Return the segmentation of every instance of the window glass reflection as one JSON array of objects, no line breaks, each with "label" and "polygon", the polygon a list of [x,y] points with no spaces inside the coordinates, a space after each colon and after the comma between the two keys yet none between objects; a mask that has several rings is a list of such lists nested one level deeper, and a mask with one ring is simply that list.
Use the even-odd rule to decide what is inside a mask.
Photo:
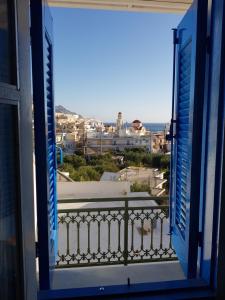
[{"label": "window glass reflection", "polygon": [[9,300],[19,299],[17,291],[18,271],[17,272],[18,266],[17,260],[18,248],[16,234],[18,228],[16,219],[16,215],[19,215],[18,208],[19,197],[18,188],[18,166],[17,151],[18,147],[16,133],[17,135],[17,107],[12,105],[4,104],[0,104],[0,286],[0,299]]},{"label": "window glass reflection", "polygon": [[10,1],[4,0],[0,0],[0,82],[12,84],[15,84],[15,38],[14,17],[12,3],[14,1],[8,0]]}]

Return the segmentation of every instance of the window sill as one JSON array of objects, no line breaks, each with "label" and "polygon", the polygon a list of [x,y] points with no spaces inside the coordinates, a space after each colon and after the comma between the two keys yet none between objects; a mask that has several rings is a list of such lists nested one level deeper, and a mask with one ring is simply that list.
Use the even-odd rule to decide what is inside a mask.
[{"label": "window sill", "polygon": [[[123,266],[82,268],[76,269],[62,269],[54,270],[52,275],[53,281],[53,290],[39,291],[38,298],[40,300],[55,299],[105,299],[125,299],[150,299],[214,299],[214,293],[203,280],[185,280],[183,274],[178,272],[180,270],[178,266],[176,266],[177,262],[169,262],[166,270],[165,268],[165,264],[161,263],[164,267],[160,269],[159,264],[155,263],[149,264],[147,265],[148,269],[141,276],[141,267],[143,271],[146,265],[136,265],[125,267]],[[121,284],[126,278],[128,267],[130,272],[133,267],[133,273],[129,272],[130,276],[130,286]],[[93,278],[89,277],[85,278],[86,275],[91,277],[91,273]],[[141,281],[144,277],[146,282]],[[123,272],[122,268],[127,268]],[[170,273],[168,268],[170,264]],[[107,274],[105,269],[109,270]],[[147,282],[147,280],[151,280],[151,282]],[[100,280],[103,284],[99,284]],[[161,272],[164,269],[164,274]],[[135,267],[137,268],[135,273]]]},{"label": "window sill", "polygon": [[208,287],[206,283],[201,280],[184,280],[180,281],[169,282],[159,283],[155,283],[137,284],[129,287],[127,286],[113,286],[105,287],[104,291],[101,291],[97,288],[66,289],[64,290],[53,290],[39,291],[38,296],[38,300],[42,300],[65,299],[63,300],[76,299],[111,299],[120,300],[124,299],[139,300],[137,299],[144,300],[151,299],[157,300],[168,299],[172,300],[179,299],[215,299],[215,292]]},{"label": "window sill", "polygon": [[143,283],[163,282],[168,281],[180,280],[184,280],[185,278],[181,267],[179,261],[170,261],[166,262],[158,262],[144,263],[130,264],[126,266],[122,265],[89,267],[71,268],[65,268],[55,269],[52,273],[52,289],[65,289],[84,288],[93,287],[98,288],[108,286],[127,285],[128,277],[131,285]]}]

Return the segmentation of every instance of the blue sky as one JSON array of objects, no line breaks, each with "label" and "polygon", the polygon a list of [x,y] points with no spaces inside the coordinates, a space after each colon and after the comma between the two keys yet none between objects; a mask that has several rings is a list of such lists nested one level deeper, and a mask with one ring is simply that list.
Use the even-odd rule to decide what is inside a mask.
[{"label": "blue sky", "polygon": [[166,122],[170,120],[171,102],[172,70],[172,35],[171,28],[176,27],[181,19],[182,15],[166,14],[156,14],[89,10],[53,8],[52,12],[54,23],[54,47],[55,87],[55,95],[56,103],[87,117],[95,117],[104,121],[115,121],[118,111],[123,111],[124,119],[128,122],[138,118],[145,122]]}]

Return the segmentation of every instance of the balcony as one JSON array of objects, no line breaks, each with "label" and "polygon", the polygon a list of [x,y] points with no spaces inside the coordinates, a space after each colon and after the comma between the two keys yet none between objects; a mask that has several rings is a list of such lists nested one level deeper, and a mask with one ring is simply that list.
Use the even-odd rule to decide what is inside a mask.
[{"label": "balcony", "polygon": [[58,253],[56,269],[54,273],[53,287],[58,288],[64,288],[115,285],[129,282],[134,283],[154,281],[165,281],[185,278],[171,243],[171,237],[169,233],[169,210],[168,201],[168,197],[133,196],[131,197],[127,196],[115,198],[91,198],[76,199],[68,198],[59,200],[58,209]]},{"label": "balcony", "polygon": [[[60,202],[64,207],[69,204],[70,208],[58,209],[58,226],[59,234],[58,238],[59,248],[57,263],[57,268],[73,267],[111,265],[120,264],[126,265],[136,263],[141,263],[176,260],[176,255],[171,243],[171,237],[169,234],[169,221],[168,219],[169,209],[168,205],[160,205],[155,201],[156,197],[137,197],[127,197],[124,199],[119,198],[93,199],[73,199],[61,200]],[[158,202],[164,202],[169,199],[161,197]]]}]

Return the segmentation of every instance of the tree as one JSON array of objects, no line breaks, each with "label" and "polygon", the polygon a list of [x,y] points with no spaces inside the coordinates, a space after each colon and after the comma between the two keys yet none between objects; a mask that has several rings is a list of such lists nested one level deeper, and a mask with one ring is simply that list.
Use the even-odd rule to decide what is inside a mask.
[{"label": "tree", "polygon": [[170,156],[168,155],[164,155],[161,157],[160,164],[160,168],[163,169],[169,169],[170,167]]},{"label": "tree", "polygon": [[[95,155],[91,155],[87,156],[74,154],[75,155],[68,155],[64,157],[64,164],[58,168],[59,170],[69,172],[72,179],[76,181],[95,180],[100,180],[101,176],[105,171],[112,172],[118,172],[121,168],[121,163],[119,163],[118,157],[111,153],[105,153],[107,154]],[[122,152],[120,152],[120,156],[123,155],[123,167],[136,166],[144,166],[150,168],[157,168],[161,170],[166,170],[168,177],[170,170],[170,156],[163,154],[157,154],[149,153],[146,149],[140,148],[135,148],[133,149],[126,149]],[[147,187],[145,186],[134,185],[133,189],[134,188],[141,189],[141,191],[148,191]]]},{"label": "tree", "polygon": [[82,166],[85,166],[86,165],[86,161],[82,156],[74,154],[75,155],[68,155],[64,157],[64,162],[68,163],[72,165],[73,165],[74,168],[77,169]]},{"label": "tree", "polygon": [[162,154],[153,154],[152,159],[152,167],[155,168],[160,168],[160,164],[162,156]]},{"label": "tree", "polygon": [[69,163],[63,163],[59,168],[60,171],[65,172],[69,172],[71,176],[71,174],[72,174],[74,170],[73,166]]},{"label": "tree", "polygon": [[151,196],[151,189],[149,185],[147,184],[135,182],[131,185],[131,192],[148,192]]},{"label": "tree", "polygon": [[164,186],[166,190],[166,194],[169,194],[170,178],[170,172],[169,168],[167,169],[166,170],[164,174],[164,179],[168,180],[167,181],[164,185]]},{"label": "tree", "polygon": [[147,153],[143,158],[143,164],[148,167],[152,167],[152,154],[151,153]]},{"label": "tree", "polygon": [[81,181],[99,181],[101,176],[93,167],[89,166],[83,166],[79,168],[78,173],[80,180]]},{"label": "tree", "polygon": [[118,172],[119,170],[119,169],[115,163],[113,162],[106,162],[102,164],[102,166],[104,170],[104,171],[111,172]]},{"label": "tree", "polygon": [[129,165],[141,166],[140,165],[142,162],[143,157],[143,153],[141,152],[134,151],[130,150],[126,150],[124,153],[124,156],[125,164],[129,162]]}]

